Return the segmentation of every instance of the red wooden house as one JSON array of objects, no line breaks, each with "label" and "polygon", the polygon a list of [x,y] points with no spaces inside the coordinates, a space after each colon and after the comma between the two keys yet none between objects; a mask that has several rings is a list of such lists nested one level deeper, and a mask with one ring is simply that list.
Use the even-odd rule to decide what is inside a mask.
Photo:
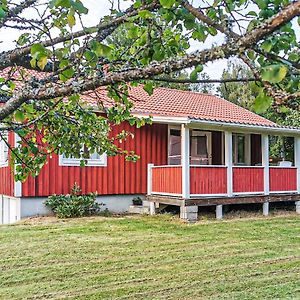
[{"label": "red wooden house", "polygon": [[[127,211],[134,197],[139,196],[146,200],[143,204],[149,206],[152,214],[160,204],[180,205],[181,217],[193,221],[197,216],[198,206],[216,205],[218,218],[222,218],[222,204],[263,202],[264,213],[268,214],[268,202],[283,201],[296,201],[299,212],[300,172],[300,129],[281,127],[270,121],[245,109],[218,97],[211,95],[165,88],[157,88],[151,97],[141,87],[131,88],[131,95],[136,99],[133,114],[137,116],[152,116],[153,124],[137,129],[126,124],[113,128],[116,132],[125,129],[134,133],[134,139],[128,139],[124,144],[125,149],[134,151],[142,158],[137,162],[126,162],[123,157],[108,157],[96,154],[91,157],[86,167],[80,168],[78,160],[54,155],[50,158],[38,177],[29,179],[24,183],[14,181],[13,172],[8,163],[9,156],[5,143],[1,142],[0,151],[0,199],[2,214],[0,222],[7,223],[23,217],[48,213],[43,203],[48,196],[54,194],[67,194],[76,182],[84,193],[97,192],[99,200],[107,205],[110,211]],[[295,142],[295,158],[293,162],[282,162],[275,165],[269,165],[269,135],[281,135],[293,137]],[[96,100],[85,95],[84,100],[92,105]],[[8,140],[13,144],[17,137],[11,133]]]}]

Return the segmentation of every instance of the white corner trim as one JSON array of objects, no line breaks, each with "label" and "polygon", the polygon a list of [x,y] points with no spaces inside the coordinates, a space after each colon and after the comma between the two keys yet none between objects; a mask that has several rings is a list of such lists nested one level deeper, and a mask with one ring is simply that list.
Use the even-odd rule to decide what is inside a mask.
[{"label": "white corner trim", "polygon": [[[0,142],[0,168],[8,167],[9,165],[8,147],[7,146],[5,142],[1,139]],[[9,136],[7,131],[5,131],[1,135],[8,139],[8,135]]]},{"label": "white corner trim", "polygon": [[[103,154],[102,154],[100,159],[87,159],[87,162],[86,167],[107,167],[107,154],[105,153]],[[59,166],[79,166],[80,168],[80,163],[81,159],[71,158],[66,158],[62,156],[64,155],[59,155]]]},{"label": "white corner trim", "polygon": [[[14,179],[14,196],[17,197],[22,197],[22,182],[20,181],[15,181]],[[18,134],[14,133],[14,146],[17,147],[19,141],[21,141],[21,139]],[[16,171],[16,169],[17,163],[16,165],[15,163],[14,168],[14,175]]]}]

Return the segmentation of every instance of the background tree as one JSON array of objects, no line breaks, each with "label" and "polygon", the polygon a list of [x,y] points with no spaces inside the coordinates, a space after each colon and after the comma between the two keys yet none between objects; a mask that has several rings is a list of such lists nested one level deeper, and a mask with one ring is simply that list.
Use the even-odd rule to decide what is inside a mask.
[{"label": "background tree", "polygon": [[199,83],[195,83],[190,85],[190,90],[197,92],[199,92],[211,94],[214,92],[214,86],[213,84],[209,82],[210,78],[208,74],[206,72],[202,72],[197,76],[197,80],[199,80]]},{"label": "background tree", "polygon": [[[287,103],[279,105],[269,105],[272,103],[272,99],[268,97],[268,101],[263,101],[258,97],[260,88],[252,77],[251,71],[247,66],[238,61],[234,60],[235,61],[229,61],[226,69],[222,75],[222,79],[226,80],[231,78],[244,79],[239,82],[223,82],[218,86],[217,91],[222,98],[255,112],[272,121],[283,126],[300,127],[300,112],[292,107],[295,105]],[[294,156],[293,148],[294,142],[292,138],[285,138],[278,136],[272,136],[270,143],[270,156],[274,158],[283,158],[284,153],[285,155],[284,159],[292,161]]]},{"label": "background tree", "polygon": [[[239,58],[249,67],[256,82],[257,90],[256,102],[260,105],[270,104],[297,107],[300,94],[298,90],[299,80],[299,67],[298,42],[295,30],[300,30],[295,20],[300,14],[300,1],[259,0],[199,1],[193,5],[187,0],[132,0],[129,7],[123,11],[118,5],[113,6],[110,14],[95,22],[95,27],[86,27],[81,16],[90,14],[81,0],[34,0],[20,1],[0,0],[0,27],[2,31],[12,28],[20,30],[20,35],[14,49],[0,53],[0,82],[1,96],[0,121],[2,125],[0,132],[11,129],[20,136],[21,142],[12,149],[12,159],[22,164],[17,167],[17,179],[23,179],[30,173],[36,174],[45,163],[47,155],[54,153],[63,153],[70,156],[86,158],[90,153],[107,151],[108,155],[124,154],[127,159],[135,160],[136,156],[116,146],[116,141],[127,137],[129,133],[123,132],[114,137],[110,136],[111,126],[127,120],[132,125],[141,126],[149,120],[138,120],[131,115],[132,103],[128,92],[129,86],[143,83],[148,93],[152,94],[154,81],[164,82],[163,74],[169,75],[192,67],[190,82],[198,82],[196,75],[202,71],[205,64],[222,59]],[[105,109],[109,122],[102,116],[98,115],[81,100],[81,95],[87,92],[98,98],[98,109]],[[108,39],[117,30],[121,30],[125,39],[119,38],[118,42]],[[108,107],[103,101],[103,92],[116,102]],[[188,83],[187,79],[167,78],[170,83]],[[207,39],[213,36],[218,37],[219,43],[209,46]],[[199,79],[201,83],[215,81]],[[193,40],[195,52],[190,51]],[[101,2],[94,9],[101,9]],[[30,73],[22,68],[35,70]],[[241,81],[232,77],[229,81]],[[117,4],[121,1],[109,1]]]}]

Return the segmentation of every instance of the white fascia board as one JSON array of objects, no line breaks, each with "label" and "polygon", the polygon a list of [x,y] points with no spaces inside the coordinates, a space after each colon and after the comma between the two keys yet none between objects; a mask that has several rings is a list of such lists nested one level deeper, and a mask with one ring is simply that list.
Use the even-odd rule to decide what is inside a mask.
[{"label": "white fascia board", "polygon": [[230,123],[214,121],[201,120],[195,119],[190,119],[189,126],[201,126],[201,128],[213,129],[224,130],[234,130],[234,132],[239,132],[262,133],[268,133],[276,135],[283,135],[300,136],[300,129],[291,128],[275,127],[264,126],[245,124],[234,123]]},{"label": "white fascia board", "polygon": [[154,123],[173,124],[187,124],[190,122],[189,118],[185,117],[181,117],[163,116],[154,116],[147,114],[137,114],[133,113],[133,116],[140,118],[150,117]]},{"label": "white fascia board", "polygon": [[[160,116],[151,116],[151,118],[154,123],[173,124],[187,124],[187,126],[191,128],[198,127],[202,129],[215,130],[223,131],[230,130],[236,132],[261,133],[267,133],[277,135],[283,135],[300,136],[300,129],[294,128],[274,127],[254,125],[247,124],[233,123],[214,121],[195,119],[191,119],[187,117]],[[145,114],[132,114],[136,117],[149,117],[149,115]]]}]

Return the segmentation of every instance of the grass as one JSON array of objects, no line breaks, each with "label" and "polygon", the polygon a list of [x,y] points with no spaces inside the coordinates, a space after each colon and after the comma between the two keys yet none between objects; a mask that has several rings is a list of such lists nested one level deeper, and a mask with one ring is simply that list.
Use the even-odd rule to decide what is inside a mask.
[{"label": "grass", "polygon": [[7,299],[194,299],[300,299],[300,218],[294,214],[283,216],[222,221],[206,220],[193,225],[184,224],[171,216],[106,218],[102,217],[63,221],[49,218],[34,220],[11,226],[0,226],[0,299]]}]

